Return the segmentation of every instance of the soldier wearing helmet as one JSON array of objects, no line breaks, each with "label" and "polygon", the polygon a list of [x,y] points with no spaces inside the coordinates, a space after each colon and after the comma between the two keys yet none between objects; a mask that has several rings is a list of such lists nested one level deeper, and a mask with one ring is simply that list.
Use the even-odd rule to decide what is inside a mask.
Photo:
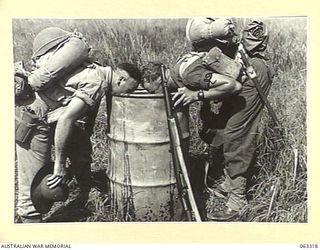
[{"label": "soldier wearing helmet", "polygon": [[[83,36],[76,32],[68,32],[56,27],[51,27],[41,31],[35,38],[33,46],[33,57],[35,64],[35,69],[28,77],[28,83],[35,92],[35,96],[31,104],[19,106],[16,115],[16,129],[20,134],[16,134],[16,147],[18,171],[18,195],[17,210],[22,222],[41,222],[43,213],[47,213],[52,204],[44,209],[31,198],[36,196],[32,192],[37,189],[37,197],[42,197],[41,201],[49,199],[39,194],[40,188],[33,188],[37,174],[41,169],[46,168],[50,165],[51,155],[50,151],[53,141],[55,158],[51,174],[46,181],[36,180],[42,185],[46,184],[49,190],[54,190],[67,181],[66,159],[69,158],[71,164],[68,170],[75,175],[81,191],[76,201],[78,207],[86,203],[91,186],[90,179],[90,168],[92,148],[90,140],[96,115],[98,110],[101,98],[107,93],[115,93],[132,92],[140,82],[141,75],[136,66],[128,63],[119,64],[116,68],[104,67],[89,61],[87,56],[89,48]],[[22,119],[27,116],[33,116],[33,123],[29,132],[22,134],[26,130],[21,129],[26,122]]]},{"label": "soldier wearing helmet", "polygon": [[[266,27],[262,21],[250,21],[242,32],[241,44],[239,43],[235,33],[235,26],[230,18],[196,18],[188,20],[186,31],[187,40],[191,43],[193,51],[179,59],[177,64],[167,72],[170,88],[178,90],[173,97],[176,106],[181,103],[187,105],[196,101],[202,101],[200,116],[203,122],[203,129],[200,133],[200,137],[207,143],[213,145],[216,153],[222,150],[225,164],[225,175],[224,182],[213,190],[213,194],[225,200],[225,207],[221,210],[207,215],[210,220],[221,221],[232,221],[240,219],[241,211],[247,203],[246,195],[247,171],[254,157],[256,137],[260,119],[262,114],[263,103],[252,81],[246,75],[242,68],[237,77],[231,77],[217,72],[204,63],[204,58],[214,47],[218,47],[222,52],[242,65],[241,59],[238,55],[238,49],[242,47],[249,58],[249,61],[256,71],[258,80],[265,94],[269,92],[274,72],[272,65],[266,56],[266,50],[268,38]],[[154,87],[160,85],[160,67],[160,63],[150,63],[144,67],[143,74],[145,88],[155,91],[160,91],[160,88]],[[219,101],[220,110],[213,112],[211,111],[212,101]]]},{"label": "soldier wearing helmet", "polygon": [[[215,131],[215,137],[222,137],[222,143],[221,147],[223,152],[225,177],[223,182],[214,189],[214,194],[225,199],[225,209],[208,214],[209,219],[217,221],[235,221],[241,219],[241,215],[245,206],[248,202],[246,196],[246,189],[249,176],[248,169],[254,162],[254,157],[257,145],[257,137],[264,104],[253,80],[245,76],[242,85],[242,90],[238,95],[224,99],[218,116],[206,111],[207,116],[203,117],[209,127]],[[243,51],[249,62],[255,71],[257,81],[263,91],[266,97],[269,93],[275,72],[266,51],[267,47],[268,36],[267,27],[262,21],[254,20],[247,23],[242,32],[241,41],[238,49]],[[220,124],[222,119],[222,129],[217,129],[216,124]],[[241,63],[243,59],[237,53],[236,57]],[[212,143],[210,139],[207,143]]]},{"label": "soldier wearing helmet", "polygon": [[237,36],[235,32],[235,25],[231,18],[226,18],[200,17],[198,18],[192,18],[188,20],[186,27],[186,38],[188,42],[192,45],[194,51],[200,52],[203,51],[208,52],[212,48],[216,46],[223,50],[225,54],[233,58],[238,44]]},{"label": "soldier wearing helmet", "polygon": [[[229,56],[230,54],[234,57],[235,53],[234,36],[234,26],[231,20],[227,18],[220,18],[216,19],[210,18],[195,18],[188,21],[186,29],[186,33],[187,39],[193,47],[194,51],[188,53],[179,58],[175,64],[166,72],[168,77],[169,85],[172,90],[179,89],[174,98],[176,107],[180,103],[187,105],[196,101],[206,99],[210,100],[222,98],[222,97],[239,93],[241,89],[241,85],[236,77],[232,78],[227,74],[223,74],[216,71],[204,62],[205,57],[212,48],[217,47],[224,55]],[[150,62],[143,67],[144,86],[147,90],[155,92],[161,92],[160,79],[160,62]]]}]

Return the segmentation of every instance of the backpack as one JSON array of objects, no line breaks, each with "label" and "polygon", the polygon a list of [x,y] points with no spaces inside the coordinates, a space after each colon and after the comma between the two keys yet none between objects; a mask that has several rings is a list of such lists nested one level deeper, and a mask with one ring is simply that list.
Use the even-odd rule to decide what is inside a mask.
[{"label": "backpack", "polygon": [[73,33],[69,38],[57,45],[54,50],[53,54],[48,60],[44,66],[42,66],[31,73],[31,74],[28,78],[29,83],[35,91],[42,90],[51,84],[65,75],[71,72],[88,60],[89,56],[89,51],[90,49],[82,35],[77,34]]}]

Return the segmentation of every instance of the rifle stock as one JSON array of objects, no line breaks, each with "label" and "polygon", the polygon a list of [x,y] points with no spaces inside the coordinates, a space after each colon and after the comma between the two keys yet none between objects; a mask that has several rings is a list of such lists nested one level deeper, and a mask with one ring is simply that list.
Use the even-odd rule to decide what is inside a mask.
[{"label": "rifle stock", "polygon": [[172,106],[165,75],[165,68],[163,64],[161,67],[161,77],[164,96],[167,115],[170,143],[175,175],[176,177],[179,194],[181,195],[181,201],[188,218],[188,220],[192,220],[193,216],[197,222],[202,221],[198,210],[196,204],[189,179],[188,174],[181,147],[180,134],[177,118],[173,113],[171,108]]}]

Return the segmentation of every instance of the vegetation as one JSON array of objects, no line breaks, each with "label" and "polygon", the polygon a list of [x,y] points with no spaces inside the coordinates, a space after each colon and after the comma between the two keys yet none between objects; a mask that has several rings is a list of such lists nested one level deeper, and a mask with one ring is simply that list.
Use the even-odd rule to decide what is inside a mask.
[{"label": "vegetation", "polygon": [[[281,127],[275,128],[266,110],[263,117],[259,131],[257,160],[254,166],[253,184],[249,188],[250,201],[243,213],[244,221],[283,222],[307,222],[307,169],[306,108],[306,45],[307,35],[305,18],[265,18],[264,20],[269,27],[270,37],[269,53],[277,72],[269,98],[272,106],[280,119]],[[143,65],[146,61],[155,60],[171,65],[181,55],[190,49],[185,40],[186,19],[145,19],[125,20],[99,19],[95,20],[57,19],[14,19],[13,24],[13,44],[14,60],[29,60],[32,53],[32,42],[34,37],[41,29],[51,26],[56,26],[69,30],[76,29],[85,35],[89,43],[93,47],[92,54],[102,65],[112,65],[122,61],[136,62],[139,66]],[[95,127],[95,131],[92,139],[94,152],[92,170],[97,172],[105,170],[107,165],[107,144],[105,131],[106,126],[105,106],[102,102]],[[92,190],[88,204],[91,213],[81,220],[92,221],[108,221],[112,220],[109,213],[108,196],[103,193]],[[200,104],[196,103],[191,105],[190,120],[191,135],[190,144],[190,153],[202,157],[206,145],[199,139],[198,130],[201,125],[198,112]],[[239,31],[247,19],[237,19]],[[213,204],[212,197],[208,199],[207,210]]]}]

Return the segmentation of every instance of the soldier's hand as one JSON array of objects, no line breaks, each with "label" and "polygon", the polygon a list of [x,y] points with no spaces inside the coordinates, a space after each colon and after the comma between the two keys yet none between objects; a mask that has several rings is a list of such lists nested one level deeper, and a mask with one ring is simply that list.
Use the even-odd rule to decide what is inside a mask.
[{"label": "soldier's hand", "polygon": [[66,183],[67,179],[67,173],[66,169],[65,164],[60,164],[62,163],[55,162],[54,167],[54,171],[53,175],[50,176],[47,180],[48,180],[47,184],[50,189],[52,189],[59,185],[61,183]]},{"label": "soldier's hand", "polygon": [[185,87],[178,89],[178,92],[176,92],[172,99],[174,102],[174,108],[177,107],[181,102],[183,106],[184,106],[188,105],[198,100],[197,92],[196,91],[192,91]]}]

